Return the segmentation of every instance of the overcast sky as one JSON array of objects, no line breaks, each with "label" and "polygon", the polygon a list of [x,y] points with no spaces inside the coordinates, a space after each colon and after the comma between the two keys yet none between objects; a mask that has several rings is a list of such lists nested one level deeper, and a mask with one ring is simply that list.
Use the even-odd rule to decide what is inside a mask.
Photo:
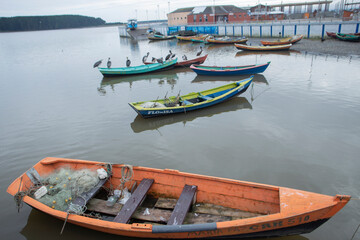
[{"label": "overcast sky", "polygon": [[[130,18],[136,18],[140,20],[166,19],[166,15],[169,11],[170,6],[170,12],[179,8],[195,6],[216,5],[235,5],[240,7],[251,6],[255,5],[259,3],[264,4],[271,4],[297,2],[308,2],[312,0],[243,0],[239,1],[229,0],[200,0],[196,1],[192,0],[0,0],[1,7],[0,10],[0,17],[24,16],[45,15],[51,15],[72,14],[99,17],[108,22],[114,22],[125,21]],[[333,0],[332,7],[333,8],[336,2],[341,0]]]}]

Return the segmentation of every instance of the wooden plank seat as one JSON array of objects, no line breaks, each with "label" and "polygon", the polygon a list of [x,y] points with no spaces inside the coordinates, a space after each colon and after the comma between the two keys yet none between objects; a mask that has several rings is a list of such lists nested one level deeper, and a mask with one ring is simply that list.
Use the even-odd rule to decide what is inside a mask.
[{"label": "wooden plank seat", "polygon": [[153,179],[148,179],[146,178],[141,181],[139,185],[134,192],[121,209],[120,211],[114,219],[114,222],[123,223],[128,223],[129,220],[136,210],[141,204],[145,198],[147,193],[149,190],[154,181]]},{"label": "wooden plank seat", "polygon": [[189,210],[192,203],[194,202],[195,196],[197,190],[197,186],[193,185],[185,185],[179,199],[178,200],[176,204],[168,222],[167,221],[167,225],[182,225]]}]

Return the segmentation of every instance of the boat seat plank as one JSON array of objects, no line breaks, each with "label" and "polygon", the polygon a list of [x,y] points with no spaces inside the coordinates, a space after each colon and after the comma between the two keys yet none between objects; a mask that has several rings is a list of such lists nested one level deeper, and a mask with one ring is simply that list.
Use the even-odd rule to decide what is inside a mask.
[{"label": "boat seat plank", "polygon": [[186,100],[182,100],[182,105],[190,105],[194,103],[191,102]]},{"label": "boat seat plank", "polygon": [[197,189],[197,186],[193,185],[185,185],[179,199],[178,200],[175,206],[167,225],[182,225],[189,210],[192,203],[193,203]]},{"label": "boat seat plank", "polygon": [[145,198],[147,193],[154,182],[154,181],[155,180],[146,178],[141,181],[139,185],[131,196],[114,219],[114,222],[123,223],[127,223],[130,219],[133,214],[143,201]]},{"label": "boat seat plank", "polygon": [[[132,219],[148,222],[164,224],[168,222],[173,211],[164,209],[152,208],[139,207],[132,216]],[[212,222],[221,222],[233,220],[238,219],[233,217],[205,214],[190,212],[186,216],[185,221],[184,219],[184,224],[198,224]],[[103,217],[110,216],[116,216],[123,205],[117,202],[113,207],[108,207],[106,204],[106,200],[103,200],[94,198],[89,201],[87,208],[88,212],[89,211],[107,214]],[[110,218],[112,222],[114,217],[107,217],[105,220],[109,221]]]},{"label": "boat seat plank", "polygon": [[[244,211],[241,210],[222,206],[208,203],[197,203],[197,204],[193,206],[192,212],[197,213],[208,214],[224,216],[232,217],[241,219],[244,218],[248,218],[255,217],[263,215],[261,214]],[[156,208],[165,209],[174,209],[177,200],[172,198],[159,198],[156,203],[155,206]]]},{"label": "boat seat plank", "polygon": [[98,184],[93,188],[87,192],[83,193],[79,196],[73,200],[72,201],[71,203],[75,205],[84,206],[89,202],[89,200],[93,198],[98,192],[106,182],[109,179],[107,178],[99,180]]}]

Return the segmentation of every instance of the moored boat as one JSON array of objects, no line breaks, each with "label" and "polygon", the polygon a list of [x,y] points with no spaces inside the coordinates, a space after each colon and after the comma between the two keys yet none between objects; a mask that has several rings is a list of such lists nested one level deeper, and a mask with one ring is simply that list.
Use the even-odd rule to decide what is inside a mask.
[{"label": "moored boat", "polygon": [[208,34],[203,34],[205,35],[189,36],[176,36],[176,38],[180,41],[190,41],[197,42],[195,41],[201,42],[209,36]]},{"label": "moored boat", "polygon": [[153,41],[164,40],[174,39],[176,37],[174,36],[167,36],[155,34],[149,34],[148,37],[148,39]]},{"label": "moored boat", "polygon": [[208,38],[205,40],[209,43],[220,44],[231,44],[238,43],[236,44],[245,43],[249,40],[246,38],[230,38],[226,37],[228,38]]},{"label": "moored boat", "polygon": [[[333,32],[326,32],[327,36],[337,39],[338,39],[336,35],[339,33]],[[346,34],[351,35],[360,36],[360,33],[348,33]]]},{"label": "moored boat", "polygon": [[130,67],[110,68],[98,68],[101,73],[106,77],[117,76],[127,75],[131,75],[147,73],[151,72],[160,71],[172,68],[174,67],[177,61],[177,59],[166,61],[163,63],[154,63],[147,65],[143,65]]},{"label": "moored boat", "polygon": [[300,41],[303,37],[303,35],[295,35],[295,36],[287,38],[276,40],[278,41],[261,41],[261,43],[265,46],[272,46],[281,45],[290,44],[294,44]]},{"label": "moored boat", "polygon": [[267,64],[260,64],[241,66],[226,66],[222,67],[216,66],[191,65],[190,67],[193,71],[199,75],[208,75],[217,76],[236,75],[255,74],[264,72],[267,68],[269,66],[270,62],[265,63]]},{"label": "moored boat", "polygon": [[327,36],[331,37],[336,39],[336,33],[334,32],[328,32],[326,31]]},{"label": "moored boat", "polygon": [[350,41],[355,42],[360,41],[360,35],[348,34],[346,34],[336,33],[336,38],[343,41]]},{"label": "moored boat", "polygon": [[255,46],[240,44],[234,44],[237,49],[251,51],[276,51],[285,50],[289,50],[292,45],[292,44],[279,45],[271,46]]},{"label": "moored boat", "polygon": [[[207,58],[208,54],[205,55],[200,57],[197,57],[193,59],[181,61],[178,61],[175,65],[175,67],[188,67],[192,65],[193,64],[203,64],[201,63],[205,62],[206,58]],[[145,62],[143,63],[147,65],[150,64],[154,64],[151,62]]]},{"label": "moored boat", "polygon": [[190,111],[197,110],[211,106],[220,103],[244,92],[245,92],[252,82],[253,76],[241,81],[235,82],[215,88],[195,93],[195,92],[180,96],[172,96],[167,98],[148,101],[137,102],[129,103],[130,106],[140,115],[145,118],[152,117],[162,116],[167,115],[178,113],[185,113]]},{"label": "moored boat", "polygon": [[[41,160],[26,172],[13,181],[6,191],[19,200],[20,195],[23,202],[36,209],[61,220],[87,228],[107,233],[132,237],[145,238],[188,239],[270,237],[309,233],[327,221],[345,206],[349,201],[351,197],[346,195],[331,196],[283,187],[182,172],[169,169],[156,169],[152,168],[81,160],[49,157]],[[129,199],[124,204],[122,200],[116,202],[106,196],[112,193],[112,186]],[[80,188],[86,185],[88,189],[81,191]],[[126,187],[132,194],[122,189]],[[50,201],[55,198],[59,201]]]}]

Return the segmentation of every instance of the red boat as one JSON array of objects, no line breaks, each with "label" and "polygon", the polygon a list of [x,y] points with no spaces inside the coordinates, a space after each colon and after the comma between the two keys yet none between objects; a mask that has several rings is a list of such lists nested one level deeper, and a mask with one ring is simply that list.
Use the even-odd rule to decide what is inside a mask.
[{"label": "red boat", "polygon": [[[205,62],[206,59],[208,55],[207,53],[206,55],[192,59],[179,62],[178,61],[175,65],[175,67],[188,67],[192,65],[193,64],[203,64],[201,63]],[[144,62],[145,65],[152,64],[154,63],[152,62]]]}]

